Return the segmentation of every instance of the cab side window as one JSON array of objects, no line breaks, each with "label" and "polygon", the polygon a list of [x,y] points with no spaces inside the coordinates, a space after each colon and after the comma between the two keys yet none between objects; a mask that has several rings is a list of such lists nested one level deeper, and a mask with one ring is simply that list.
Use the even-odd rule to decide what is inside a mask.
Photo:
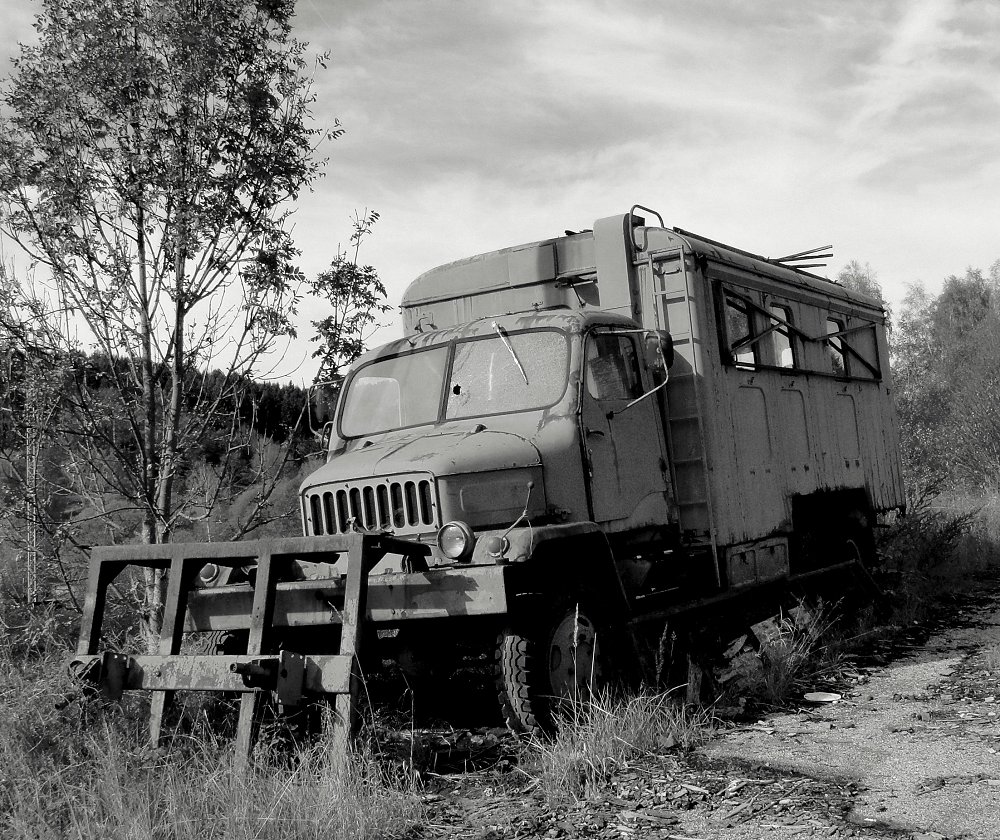
[{"label": "cab side window", "polygon": [[586,384],[588,392],[593,399],[602,400],[631,399],[641,395],[642,391],[636,349],[631,337],[612,333],[599,333],[591,336],[587,344],[586,373]]}]

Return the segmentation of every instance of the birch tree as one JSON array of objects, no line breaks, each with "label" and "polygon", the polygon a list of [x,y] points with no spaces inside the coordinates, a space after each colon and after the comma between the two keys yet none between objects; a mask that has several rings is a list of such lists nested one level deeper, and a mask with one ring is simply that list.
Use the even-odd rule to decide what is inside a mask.
[{"label": "birch tree", "polygon": [[[5,115],[0,126],[0,229],[23,248],[50,301],[32,339],[65,359],[81,348],[108,357],[107,382],[116,396],[110,400],[80,373],[67,379],[64,397],[70,419],[61,432],[78,436],[88,457],[80,467],[97,492],[111,491],[141,522],[135,537],[146,543],[168,542],[185,506],[175,498],[178,463],[240,399],[240,391],[280,343],[290,337],[301,278],[288,222],[293,200],[320,175],[317,143],[340,134],[339,124],[327,130],[313,126],[311,75],[305,44],[291,36],[292,1],[284,0],[43,0],[36,22],[37,43],[22,47],[2,96]],[[162,580],[150,573],[145,588],[146,623],[155,634],[162,602]],[[221,387],[209,389],[196,371],[222,369]],[[20,289],[22,311],[37,303],[37,287]]]}]

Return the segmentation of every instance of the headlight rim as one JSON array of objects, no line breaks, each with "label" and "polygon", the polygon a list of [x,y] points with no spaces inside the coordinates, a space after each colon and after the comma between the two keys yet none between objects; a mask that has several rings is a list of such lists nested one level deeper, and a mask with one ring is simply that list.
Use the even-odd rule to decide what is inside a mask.
[{"label": "headlight rim", "polygon": [[[222,570],[222,566],[212,561],[208,561],[198,571],[197,576],[199,583],[203,586],[210,586],[220,578]],[[210,569],[214,569],[207,576],[205,572]]]},{"label": "headlight rim", "polygon": [[[461,520],[452,520],[443,524],[438,530],[436,538],[436,543],[439,550],[446,559],[456,562],[467,562],[472,558],[476,543],[476,535],[469,524]],[[461,551],[456,554],[449,553],[441,541],[449,528],[458,528],[465,541]]]}]

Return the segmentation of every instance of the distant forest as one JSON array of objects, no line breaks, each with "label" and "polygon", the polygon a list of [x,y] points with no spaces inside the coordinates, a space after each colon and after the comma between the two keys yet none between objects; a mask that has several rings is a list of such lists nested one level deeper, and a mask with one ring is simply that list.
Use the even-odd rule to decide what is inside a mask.
[{"label": "distant forest", "polygon": [[[310,406],[311,415],[304,414],[308,396],[307,390],[291,383],[259,382],[244,379],[236,390],[223,372],[213,371],[207,374],[193,371],[188,374],[192,381],[187,393],[221,397],[224,403],[220,412],[228,417],[234,414],[255,432],[276,443],[283,443],[292,438],[300,427],[321,427],[330,412],[328,402]],[[7,446],[18,419],[23,416],[32,386],[27,380],[32,370],[23,351],[14,350],[0,354],[0,446]],[[47,369],[62,369],[66,380],[60,387],[69,393],[81,387],[99,393],[113,382],[128,381],[126,376],[115,376],[114,367],[124,368],[128,363],[125,359],[113,360],[103,353],[79,353],[62,365],[46,364]],[[217,455],[218,441],[203,447],[201,454],[210,463]],[[234,405],[231,397],[225,396],[235,390],[240,392],[239,405]],[[195,399],[189,398],[189,409],[194,409]],[[117,394],[120,388],[116,384],[113,388]]]}]

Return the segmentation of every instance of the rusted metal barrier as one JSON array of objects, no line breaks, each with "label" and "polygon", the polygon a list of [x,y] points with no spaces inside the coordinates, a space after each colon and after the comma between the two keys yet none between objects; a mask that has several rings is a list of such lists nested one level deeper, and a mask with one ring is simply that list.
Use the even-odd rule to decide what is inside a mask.
[{"label": "rusted metal barrier", "polygon": [[[365,618],[369,572],[387,553],[427,554],[428,547],[382,535],[350,534],[230,543],[188,543],[99,547],[93,550],[77,655],[69,665],[75,675],[99,686],[103,696],[115,700],[126,690],[144,689],[153,691],[149,723],[150,742],[160,743],[164,713],[177,690],[233,692],[241,694],[236,743],[237,754],[244,762],[250,753],[265,692],[283,707],[297,707],[316,698],[332,698],[335,711],[334,748],[346,752],[355,723],[360,674],[358,662],[362,623]],[[346,557],[346,571],[341,577],[342,605],[330,604],[330,625],[341,624],[339,650],[330,653],[305,655],[287,650],[273,650],[274,612],[279,581],[295,560],[336,563]],[[255,565],[247,651],[239,655],[190,655],[181,653],[186,613],[198,571],[208,562],[227,567]],[[166,570],[168,581],[158,654],[137,656],[99,648],[108,588],[128,566]]]}]

